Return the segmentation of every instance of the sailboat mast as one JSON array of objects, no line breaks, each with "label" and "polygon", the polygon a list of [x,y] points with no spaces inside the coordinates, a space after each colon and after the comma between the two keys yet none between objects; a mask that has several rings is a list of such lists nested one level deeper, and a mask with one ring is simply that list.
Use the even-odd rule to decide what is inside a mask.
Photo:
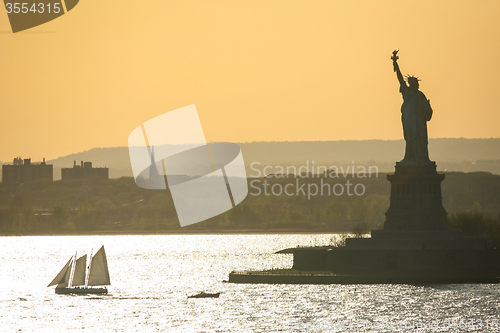
[{"label": "sailboat mast", "polygon": [[89,259],[89,264],[86,277],[85,282],[85,288],[89,287],[88,286],[90,274],[90,272],[92,264],[92,259],[93,249],[92,247]]},{"label": "sailboat mast", "polygon": [[70,276],[69,282],[68,284],[68,288],[71,288],[72,286],[76,265],[77,252],[75,252],[75,254],[73,258],[71,271]]}]

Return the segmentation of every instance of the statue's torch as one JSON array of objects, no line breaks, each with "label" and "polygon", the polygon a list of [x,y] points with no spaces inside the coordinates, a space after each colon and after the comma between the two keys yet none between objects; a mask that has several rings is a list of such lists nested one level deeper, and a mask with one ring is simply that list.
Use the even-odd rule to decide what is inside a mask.
[{"label": "statue's torch", "polygon": [[397,67],[397,61],[399,58],[397,55],[397,54],[399,50],[395,50],[394,52],[393,50],[393,54],[391,58],[393,61],[394,69],[395,73],[397,69],[396,65]]}]

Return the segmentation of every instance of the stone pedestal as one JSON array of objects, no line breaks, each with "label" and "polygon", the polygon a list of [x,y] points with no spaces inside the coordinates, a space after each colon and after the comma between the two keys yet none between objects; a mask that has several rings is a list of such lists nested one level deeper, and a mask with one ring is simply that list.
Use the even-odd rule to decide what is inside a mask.
[{"label": "stone pedestal", "polygon": [[444,175],[436,173],[436,165],[433,161],[430,165],[402,165],[397,162],[395,174],[386,176],[391,183],[391,191],[390,206],[386,214],[386,220],[384,226],[384,230],[390,231],[431,230],[448,230],[447,214],[442,204],[441,187],[441,181],[444,180]]}]

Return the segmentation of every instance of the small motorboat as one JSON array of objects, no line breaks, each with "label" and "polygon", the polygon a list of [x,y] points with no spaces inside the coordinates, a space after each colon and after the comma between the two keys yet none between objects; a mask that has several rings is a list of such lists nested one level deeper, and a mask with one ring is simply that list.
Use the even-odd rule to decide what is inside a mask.
[{"label": "small motorboat", "polygon": [[188,296],[188,298],[218,298],[220,294],[221,293],[210,293],[200,292],[199,294]]}]

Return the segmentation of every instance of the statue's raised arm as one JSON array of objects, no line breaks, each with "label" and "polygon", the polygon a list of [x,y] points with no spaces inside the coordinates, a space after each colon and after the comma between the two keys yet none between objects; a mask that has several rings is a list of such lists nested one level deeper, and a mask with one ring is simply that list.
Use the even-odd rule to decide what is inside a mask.
[{"label": "statue's raised arm", "polygon": [[397,55],[397,54],[399,50],[395,50],[394,52],[393,50],[393,55],[391,58],[393,61],[393,65],[395,73],[396,72],[398,80],[401,86],[402,85],[407,86],[405,81],[402,75],[398,65],[397,61],[399,58]]}]

